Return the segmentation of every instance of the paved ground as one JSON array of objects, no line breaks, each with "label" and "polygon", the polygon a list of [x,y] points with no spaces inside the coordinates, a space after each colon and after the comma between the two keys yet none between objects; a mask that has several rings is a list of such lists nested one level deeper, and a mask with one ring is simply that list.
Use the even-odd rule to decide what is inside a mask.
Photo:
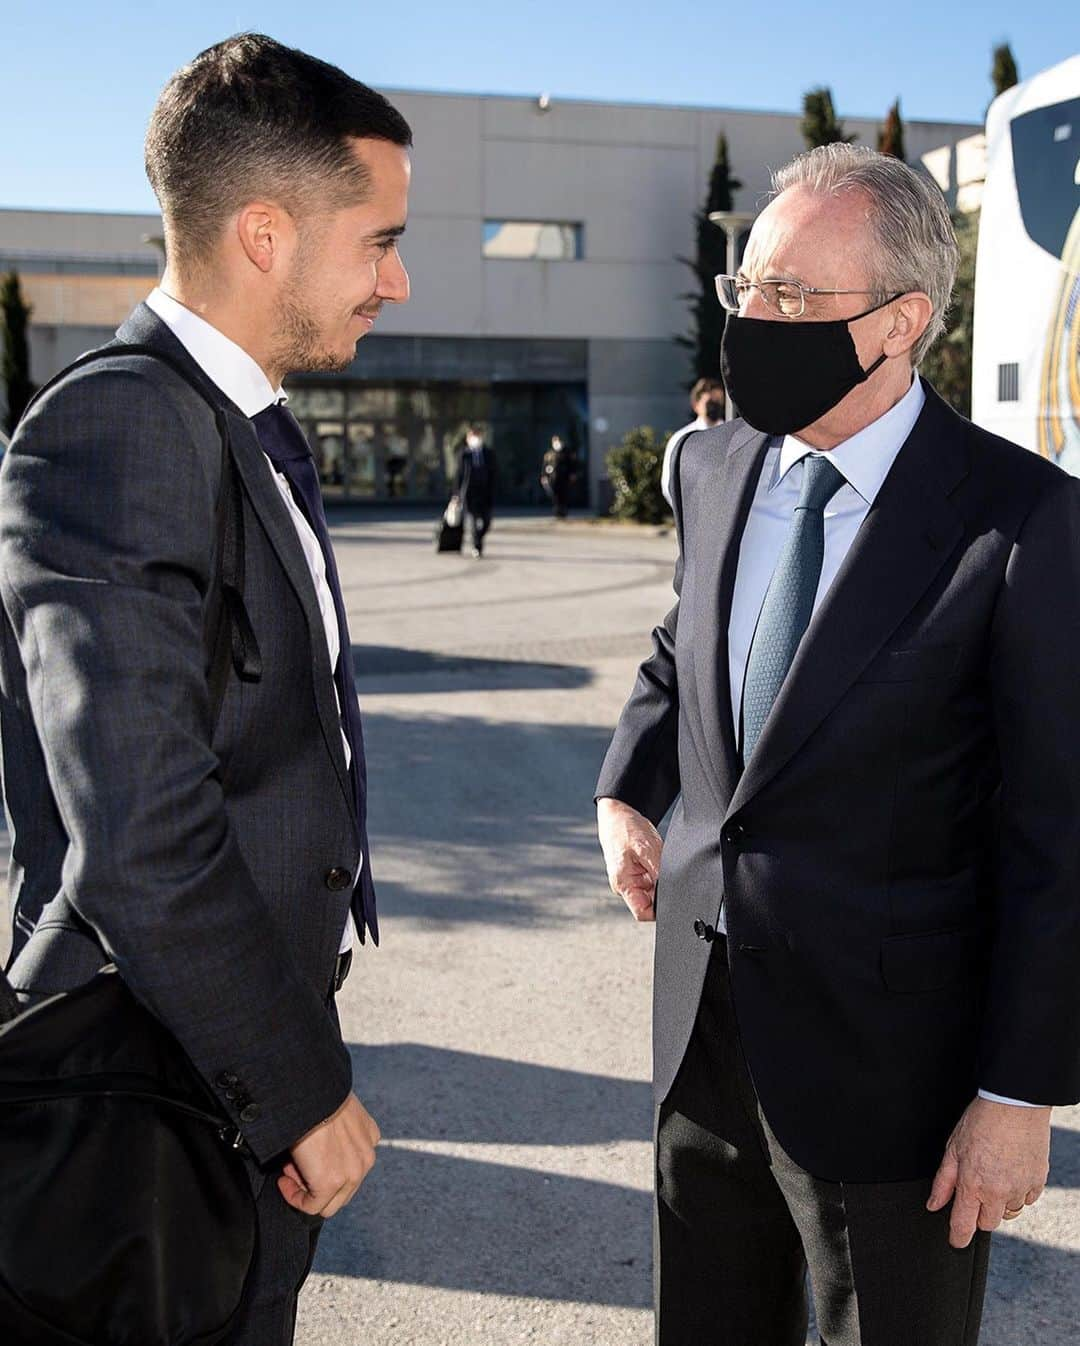
[{"label": "paved ground", "polygon": [[[334,526],[361,677],[372,781],[372,836],[385,930],[382,949],[364,951],[342,997],[343,1025],[354,1054],[357,1088],[387,1135],[376,1170],[353,1205],[328,1225],[301,1307],[297,1346],[482,1346],[523,1341],[580,1346],[644,1346],[651,1341],[648,1040],[651,931],[636,926],[607,893],[593,832],[591,789],[608,737],[654,623],[669,606],[673,542],[652,532],[516,518],[495,529],[485,561],[433,554],[428,523],[366,519]],[[1067,1346],[1080,1332],[1080,1109],[1057,1114],[1052,1186],[1040,1206],[997,1241],[983,1346]]]},{"label": "paved ground", "polygon": [[[651,1341],[648,1044],[651,931],[636,926],[608,894],[593,831],[591,789],[607,740],[653,626],[671,601],[672,538],[642,531],[515,519],[494,530],[484,561],[433,555],[426,523],[346,523],[337,528],[371,754],[373,844],[385,919],[384,947],[364,954],[343,998],[345,1030],[355,1052],[357,1087],[388,1135],[375,1172],[352,1207],[328,1227],[302,1307],[297,1346],[450,1346],[527,1341],[596,1346],[644,1346]],[[1037,1210],[998,1239],[984,1335],[985,1346],[1065,1346],[1080,1334],[1080,1109],[1058,1114],[1053,1184]]]}]

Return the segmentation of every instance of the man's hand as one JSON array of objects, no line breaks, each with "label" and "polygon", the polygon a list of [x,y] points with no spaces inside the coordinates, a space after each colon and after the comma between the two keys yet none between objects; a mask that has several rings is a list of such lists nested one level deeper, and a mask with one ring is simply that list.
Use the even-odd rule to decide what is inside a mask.
[{"label": "man's hand", "polygon": [[611,890],[624,900],[638,922],[655,921],[654,897],[663,843],[661,836],[651,822],[628,805],[609,797],[598,800],[598,833],[605,860]]},{"label": "man's hand", "polygon": [[378,1125],[352,1093],[333,1115],[304,1135],[291,1149],[291,1159],[277,1181],[282,1196],[290,1205],[307,1214],[330,1218],[350,1201],[375,1163],[375,1149],[381,1138]]},{"label": "man's hand", "polygon": [[1044,1188],[1049,1170],[1051,1108],[1027,1108],[976,1098],[967,1108],[947,1144],[945,1156],[935,1178],[927,1209],[937,1211],[954,1200],[950,1223],[950,1243],[957,1248],[967,1247],[977,1229],[989,1231],[997,1228],[1003,1219],[1013,1219],[1024,1207],[1036,1203]]}]

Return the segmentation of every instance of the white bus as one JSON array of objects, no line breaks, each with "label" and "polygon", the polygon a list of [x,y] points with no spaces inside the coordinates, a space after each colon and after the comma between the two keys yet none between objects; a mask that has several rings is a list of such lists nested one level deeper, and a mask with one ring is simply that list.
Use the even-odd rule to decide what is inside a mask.
[{"label": "white bus", "polygon": [[986,119],[987,163],[977,255],[973,338],[972,417],[978,424],[1051,459],[1073,474],[1080,475],[1080,58],[1078,54],[1003,93],[992,103]]}]

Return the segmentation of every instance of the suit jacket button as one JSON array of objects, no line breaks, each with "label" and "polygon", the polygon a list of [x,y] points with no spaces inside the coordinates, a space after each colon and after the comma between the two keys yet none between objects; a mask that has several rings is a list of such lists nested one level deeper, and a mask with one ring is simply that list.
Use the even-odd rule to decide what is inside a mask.
[{"label": "suit jacket button", "polygon": [[248,1103],[240,1112],[239,1117],[240,1121],[244,1123],[252,1123],[256,1121],[260,1114],[260,1110],[257,1105]]},{"label": "suit jacket button", "polygon": [[239,1079],[234,1073],[228,1072],[220,1072],[216,1078],[215,1083],[219,1089],[228,1089],[232,1088],[239,1083]]},{"label": "suit jacket button", "polygon": [[724,830],[721,839],[731,846],[736,847],[742,843],[746,836],[746,831],[742,824],[735,822],[728,825]]},{"label": "suit jacket button", "polygon": [[693,926],[694,933],[698,938],[707,942],[711,942],[715,937],[715,928],[699,918],[694,921]]},{"label": "suit jacket button", "polygon": [[352,876],[347,869],[340,867],[334,867],[328,871],[325,877],[325,884],[328,889],[335,892],[344,891],[352,886]]}]

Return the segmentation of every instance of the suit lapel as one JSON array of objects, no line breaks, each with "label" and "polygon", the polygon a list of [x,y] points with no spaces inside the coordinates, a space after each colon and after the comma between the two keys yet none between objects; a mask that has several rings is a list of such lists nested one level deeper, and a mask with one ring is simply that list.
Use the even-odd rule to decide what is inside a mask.
[{"label": "suit lapel", "polygon": [[[352,811],[353,794],[342,745],[341,720],[334,694],[334,678],[330,664],[324,624],[309,568],[294,525],[264,455],[252,422],[238,410],[230,408],[226,411],[235,463],[242,479],[247,497],[302,607],[310,636],[316,706],[326,743],[343,791]],[[351,651],[343,647],[340,658],[350,658]]]},{"label": "suit lapel", "polygon": [[695,683],[704,738],[699,755],[712,771],[714,789],[722,809],[731,797],[738,779],[739,767],[731,705],[728,644],[728,630],[741,541],[768,446],[768,436],[744,425],[733,437],[720,466],[703,484],[701,499],[694,511],[699,540],[690,540],[702,562],[700,581],[695,580],[695,630],[700,629],[703,637],[694,641]]},{"label": "suit lapel", "polygon": [[812,620],[731,801],[729,812],[736,812],[778,772],[823,721],[933,581],[963,533],[962,520],[947,496],[967,468],[945,405],[928,389],[927,403],[859,531],[823,603]]},{"label": "suit lapel", "polygon": [[[225,411],[234,461],[244,485],[245,493],[302,608],[308,628],[312,660],[316,708],[327,747],[349,807],[354,812],[353,795],[341,739],[341,723],[336,702],[323,621],[309,568],[295,529],[263,453],[253,424],[212,380],[163,321],[142,303],[116,333],[122,343],[155,345],[184,362]],[[351,652],[342,650],[341,657],[348,658]]]}]

